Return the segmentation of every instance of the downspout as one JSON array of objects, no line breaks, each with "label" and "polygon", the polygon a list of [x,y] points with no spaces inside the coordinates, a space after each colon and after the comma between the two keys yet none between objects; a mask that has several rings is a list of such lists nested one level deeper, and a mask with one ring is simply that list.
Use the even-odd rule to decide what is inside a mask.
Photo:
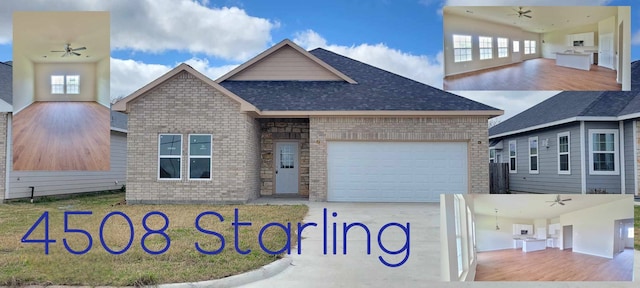
[{"label": "downspout", "polygon": [[618,164],[620,165],[620,176],[621,194],[626,194],[626,182],[625,163],[625,146],[624,142],[625,138],[624,133],[624,121],[619,121],[619,135],[620,146],[620,159]]},{"label": "downspout", "polygon": [[586,172],[586,152],[585,147],[586,149],[586,143],[587,139],[585,135],[585,125],[584,121],[580,121],[580,154],[581,176],[581,192],[582,194],[586,194]]},{"label": "downspout", "polygon": [[640,121],[635,121],[632,126],[633,136],[632,142],[633,144],[633,150],[634,158],[633,156],[634,170],[635,171],[634,178],[634,190],[633,194],[635,195],[639,195],[638,192],[638,186],[639,182],[638,175],[639,170],[638,169],[638,162],[639,158],[638,151],[638,130],[640,127]]},{"label": "downspout", "polygon": [[7,125],[6,130],[7,131],[5,148],[6,146],[5,161],[5,191],[4,200],[9,199],[10,189],[10,175],[12,160],[12,113],[6,113],[7,122],[6,120]]}]

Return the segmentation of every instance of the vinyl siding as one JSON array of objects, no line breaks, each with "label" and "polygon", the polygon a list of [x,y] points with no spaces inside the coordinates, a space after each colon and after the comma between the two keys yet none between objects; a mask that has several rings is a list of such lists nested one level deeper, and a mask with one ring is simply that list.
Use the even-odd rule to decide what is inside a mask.
[{"label": "vinyl siding", "polygon": [[[617,194],[621,193],[621,175],[593,175],[589,174],[589,165],[591,165],[589,158],[589,148],[591,144],[591,139],[589,139],[589,129],[612,129],[619,130],[619,122],[615,121],[616,122],[585,122],[585,151],[585,159],[587,162],[586,169],[586,181],[587,193],[591,192],[595,189],[605,189],[608,194]],[[619,142],[622,137],[619,132]],[[618,153],[620,152],[619,145],[618,147]]]},{"label": "vinyl siding", "polygon": [[127,141],[126,134],[119,132],[111,131],[110,158],[111,171],[103,171],[10,171],[10,189],[8,199],[30,197],[30,190],[29,186],[35,186],[35,196],[42,196],[88,192],[120,189],[125,184]]},{"label": "vinyl siding", "polygon": [[[540,130],[525,134],[521,134],[514,137],[508,137],[504,138],[504,144],[515,139],[517,143],[517,169],[518,173],[509,174],[510,188],[511,191],[538,193],[562,193],[566,194],[575,193],[581,193],[580,144],[579,140],[580,130],[579,124],[574,124],[564,125],[550,129]],[[570,164],[571,174],[558,174],[558,148],[557,133],[570,132]],[[539,174],[529,174],[529,155],[528,138],[538,136],[538,140]],[[502,162],[508,162],[508,145],[506,145],[502,152]],[[542,145],[547,138],[549,143],[549,148]]]},{"label": "vinyl siding", "polygon": [[625,194],[634,194],[635,178],[635,167],[634,163],[636,160],[634,157],[634,143],[633,132],[635,120],[630,120],[624,122],[624,154],[625,158],[623,164],[625,168]]},{"label": "vinyl siding", "polygon": [[245,81],[268,80],[281,80],[320,81],[343,81],[343,80],[317,63],[313,61],[291,47],[285,46],[272,54],[264,58],[245,69],[227,80]]}]

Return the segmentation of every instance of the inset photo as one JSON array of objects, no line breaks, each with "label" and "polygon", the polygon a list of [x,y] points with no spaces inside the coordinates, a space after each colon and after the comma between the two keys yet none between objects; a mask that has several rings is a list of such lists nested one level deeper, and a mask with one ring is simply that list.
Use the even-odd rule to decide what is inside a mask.
[{"label": "inset photo", "polygon": [[631,63],[631,19],[629,6],[448,6],[443,8],[443,37],[444,71],[443,88],[448,91],[477,90],[510,90],[605,91],[627,91],[631,89],[630,67]]},{"label": "inset photo", "polygon": [[13,17],[13,106],[11,143],[12,147],[12,170],[17,171],[108,171],[110,167],[110,21],[109,12],[14,12]]},{"label": "inset photo", "polygon": [[441,194],[441,234],[442,280],[447,281],[632,281],[634,268],[634,195],[614,194],[530,194],[508,195],[478,194]]}]

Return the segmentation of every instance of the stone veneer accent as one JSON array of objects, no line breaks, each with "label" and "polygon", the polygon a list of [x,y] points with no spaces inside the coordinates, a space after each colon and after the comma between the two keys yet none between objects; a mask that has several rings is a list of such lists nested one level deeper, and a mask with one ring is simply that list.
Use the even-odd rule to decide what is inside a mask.
[{"label": "stone veneer accent", "polygon": [[[240,104],[188,73],[183,71],[132,102],[129,116],[127,170],[127,191],[126,198],[129,203],[242,203],[258,197],[260,184],[259,173],[259,137],[260,127],[258,121],[245,113],[240,112]],[[162,133],[174,133],[183,135],[182,156],[182,180],[158,180],[158,136]],[[190,133],[212,134],[212,180],[188,180],[188,137]]]},{"label": "stone veneer accent", "polygon": [[275,119],[260,119],[261,135],[261,159],[260,178],[261,182],[260,195],[274,195],[274,177],[275,143],[279,140],[295,140],[300,142],[299,149],[299,195],[309,195],[309,119],[303,118],[297,118]]},{"label": "stone veneer accent", "polygon": [[[0,163],[6,163],[7,141],[8,121],[8,117],[11,117],[9,113],[0,113]],[[6,186],[5,188],[6,182],[7,173],[6,169],[6,165],[0,165],[0,203],[3,203],[5,196]]]},{"label": "stone veneer accent", "polygon": [[452,141],[461,141],[468,142],[469,166],[469,193],[489,193],[489,174],[487,161],[488,149],[487,116],[462,116],[458,117],[433,117],[429,118],[401,117],[310,117],[310,201],[327,201],[327,141]]}]

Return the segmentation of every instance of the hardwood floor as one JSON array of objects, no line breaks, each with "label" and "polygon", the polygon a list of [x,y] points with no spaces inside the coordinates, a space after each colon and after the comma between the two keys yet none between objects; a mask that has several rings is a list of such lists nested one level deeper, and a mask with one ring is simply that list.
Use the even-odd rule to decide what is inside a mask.
[{"label": "hardwood floor", "polygon": [[626,249],[612,259],[571,252],[571,249],[563,250],[549,248],[545,250],[526,253],[521,250],[511,249],[477,253],[478,263],[476,272],[475,281],[631,281],[633,274],[633,257],[634,253],[632,249]]},{"label": "hardwood floor", "polygon": [[110,113],[108,108],[95,102],[36,102],[14,115],[12,129],[13,137],[13,170],[45,170],[50,171],[75,170],[108,171],[110,167]]},{"label": "hardwood floor", "polygon": [[445,77],[443,85],[445,90],[551,90],[574,91],[620,91],[622,87],[616,80],[616,71],[598,66],[593,64],[590,71],[557,66],[554,59],[537,58],[510,65]]}]

